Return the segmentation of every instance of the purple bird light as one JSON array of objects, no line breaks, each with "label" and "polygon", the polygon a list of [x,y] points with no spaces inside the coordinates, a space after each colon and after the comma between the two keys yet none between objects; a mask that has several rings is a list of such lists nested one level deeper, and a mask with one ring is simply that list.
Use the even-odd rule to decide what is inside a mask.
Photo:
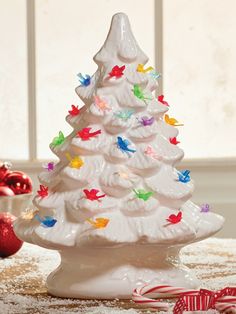
[{"label": "purple bird light", "polygon": [[45,169],[49,171],[49,172],[54,170],[54,162],[50,162],[42,166],[45,168]]},{"label": "purple bird light", "polygon": [[153,124],[154,122],[154,117],[149,118],[145,116],[140,118],[142,119],[138,121],[144,126],[149,126]]},{"label": "purple bird light", "polygon": [[201,205],[201,212],[205,212],[205,213],[210,211],[210,207],[209,204],[205,204]]}]

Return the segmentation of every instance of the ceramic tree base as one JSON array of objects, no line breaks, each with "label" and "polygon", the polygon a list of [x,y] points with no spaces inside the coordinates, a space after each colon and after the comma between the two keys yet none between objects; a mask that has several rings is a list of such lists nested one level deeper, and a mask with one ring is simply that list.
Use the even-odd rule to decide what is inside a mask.
[{"label": "ceramic tree base", "polygon": [[64,297],[95,299],[112,299],[116,298],[125,299],[130,299],[134,288],[146,283],[157,284],[167,284],[189,288],[198,288],[199,282],[186,266],[181,265],[177,254],[165,248],[158,246],[135,246],[125,246],[118,248],[99,248],[85,249],[81,248],[77,252],[70,250],[60,252],[61,256],[61,263],[59,267],[48,276],[47,281],[47,288],[49,293],[55,296]]}]

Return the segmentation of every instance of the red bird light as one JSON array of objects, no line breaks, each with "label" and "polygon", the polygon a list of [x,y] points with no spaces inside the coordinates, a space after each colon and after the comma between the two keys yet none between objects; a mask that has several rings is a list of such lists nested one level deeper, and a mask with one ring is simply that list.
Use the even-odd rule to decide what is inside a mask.
[{"label": "red bird light", "polygon": [[174,224],[175,224],[179,223],[182,219],[182,213],[180,210],[179,213],[177,215],[173,214],[172,214],[166,219],[169,223]]},{"label": "red bird light", "polygon": [[117,65],[115,66],[114,66],[109,74],[110,77],[115,77],[117,79],[122,77],[124,73],[123,72],[125,69],[125,65],[124,65],[120,67]]}]

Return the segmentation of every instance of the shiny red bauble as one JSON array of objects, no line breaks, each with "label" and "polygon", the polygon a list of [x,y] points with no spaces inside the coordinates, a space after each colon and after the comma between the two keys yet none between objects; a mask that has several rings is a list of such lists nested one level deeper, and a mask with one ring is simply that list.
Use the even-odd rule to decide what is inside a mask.
[{"label": "shiny red bauble", "polygon": [[0,186],[0,196],[13,196],[16,194],[7,186],[2,186],[4,185]]},{"label": "shiny red bauble", "polygon": [[11,166],[12,166],[10,162],[0,162],[0,185],[3,185],[3,181],[7,175],[11,172],[10,170]]},{"label": "shiny red bauble", "polygon": [[3,212],[1,213],[0,214],[0,257],[3,258],[10,256],[16,253],[21,247],[23,243],[24,242],[17,238],[14,232],[13,227],[13,223],[16,218],[16,217],[8,213],[4,212]]},{"label": "shiny red bauble", "polygon": [[8,175],[4,178],[4,182],[16,195],[18,194],[22,194],[31,193],[32,191],[32,182],[29,176],[24,173],[20,171],[11,171],[11,172],[7,174]]}]

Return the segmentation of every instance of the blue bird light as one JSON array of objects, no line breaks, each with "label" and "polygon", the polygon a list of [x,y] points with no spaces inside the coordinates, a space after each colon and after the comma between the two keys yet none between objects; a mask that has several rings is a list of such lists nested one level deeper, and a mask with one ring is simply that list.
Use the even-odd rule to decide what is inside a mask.
[{"label": "blue bird light", "polygon": [[45,216],[42,218],[37,214],[33,217],[36,218],[42,225],[43,226],[47,228],[53,227],[56,224],[57,220],[50,216]]},{"label": "blue bird light", "polygon": [[132,144],[126,139],[122,139],[122,137],[118,136],[117,139],[117,145],[120,150],[124,153],[128,153],[126,154],[130,157],[130,154],[129,153],[133,153],[137,151],[128,147],[128,146]]},{"label": "blue bird light", "polygon": [[191,179],[189,173],[190,175],[190,170],[181,170],[183,171],[179,171],[178,174],[178,181],[182,182],[183,183],[188,183]]},{"label": "blue bird light", "polygon": [[154,79],[159,79],[161,76],[161,74],[154,71],[152,71],[148,74]]},{"label": "blue bird light", "polygon": [[81,84],[81,85],[86,86],[90,85],[91,81],[91,79],[90,75],[86,74],[84,76],[80,73],[76,75],[78,76],[78,77]]}]

